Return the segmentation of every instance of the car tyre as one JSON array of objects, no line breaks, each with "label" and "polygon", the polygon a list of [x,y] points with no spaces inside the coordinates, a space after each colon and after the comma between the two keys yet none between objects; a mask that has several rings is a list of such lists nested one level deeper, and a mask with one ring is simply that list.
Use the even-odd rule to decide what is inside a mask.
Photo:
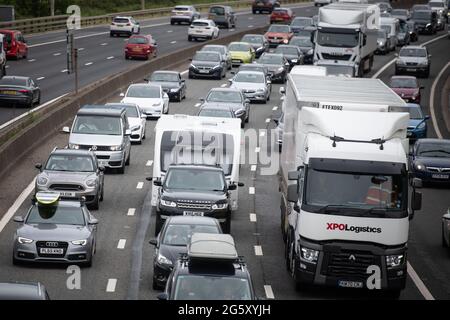
[{"label": "car tyre", "polygon": [[95,203],[93,203],[89,206],[91,210],[99,210],[99,204],[100,200],[98,194],[94,202]]},{"label": "car tyre", "polygon": [[14,266],[18,266],[22,264],[22,261],[19,260],[14,257],[14,253],[12,259],[12,263]]},{"label": "car tyre", "polygon": [[100,196],[100,201],[103,202],[104,198],[104,187],[102,187],[102,190]]},{"label": "car tyre", "polygon": [[129,166],[131,161],[131,151],[130,149],[130,153],[125,163],[126,166]]},{"label": "car tyre", "polygon": [[229,234],[231,230],[231,217],[228,217],[224,223],[223,223],[222,227],[223,231],[225,234]]},{"label": "car tyre", "polygon": [[442,241],[441,239],[442,243],[442,247],[447,248],[448,248],[448,244],[445,239],[444,234],[444,225],[442,225],[441,237]]},{"label": "car tyre", "polygon": [[191,42],[193,40],[191,36],[188,36],[188,41]]},{"label": "car tyre", "polygon": [[162,228],[164,222],[163,219],[162,220],[157,212],[156,216],[155,229],[155,237],[158,236],[158,235]]},{"label": "car tyre", "polygon": [[119,168],[118,167],[117,172],[120,174],[124,174],[125,172],[125,164],[124,164]]},{"label": "car tyre", "polygon": [[153,276],[152,285],[152,289],[155,290],[162,290],[162,289],[158,284],[154,277]]}]

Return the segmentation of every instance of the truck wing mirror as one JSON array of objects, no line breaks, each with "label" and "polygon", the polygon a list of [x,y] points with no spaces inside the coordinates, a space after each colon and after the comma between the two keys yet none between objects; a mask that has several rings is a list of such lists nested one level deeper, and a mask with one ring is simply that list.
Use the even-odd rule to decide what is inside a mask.
[{"label": "truck wing mirror", "polygon": [[413,178],[412,184],[413,188],[422,188],[423,184],[421,179],[419,178]]},{"label": "truck wing mirror", "polygon": [[298,201],[298,189],[297,184],[293,184],[288,186],[288,201],[292,203],[297,203]]},{"label": "truck wing mirror", "polygon": [[288,173],[288,180],[296,180],[294,181],[298,180],[299,176],[299,175],[298,171],[292,171]]},{"label": "truck wing mirror", "polygon": [[422,194],[421,192],[413,191],[412,196],[411,203],[411,207],[413,211],[420,210],[421,210],[422,204]]},{"label": "truck wing mirror", "polygon": [[157,179],[153,179],[153,185],[160,187],[162,186],[162,182],[160,178],[155,178]]}]

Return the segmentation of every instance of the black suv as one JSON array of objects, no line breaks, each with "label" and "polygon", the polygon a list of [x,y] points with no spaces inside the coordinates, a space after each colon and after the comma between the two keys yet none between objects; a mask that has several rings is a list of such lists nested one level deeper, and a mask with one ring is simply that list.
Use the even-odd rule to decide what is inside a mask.
[{"label": "black suv", "polygon": [[419,33],[421,33],[436,34],[437,30],[437,13],[431,10],[417,10],[413,12],[411,20],[413,20]]},{"label": "black suv", "polygon": [[[159,178],[153,180],[154,186],[160,186],[159,200],[156,209],[156,215],[155,236],[159,233],[164,222],[169,216],[179,215],[192,216],[206,216],[215,218],[219,220],[222,226],[223,232],[229,233],[231,222],[231,210],[230,195],[229,191],[236,190],[237,185],[233,182],[228,185],[222,168],[217,166],[199,165],[171,165],[168,169],[163,182]],[[239,187],[244,185],[240,182]]]},{"label": "black suv", "polygon": [[158,299],[163,300],[257,300],[254,290],[250,274],[245,263],[242,258],[238,256],[233,239],[230,235],[222,234],[216,234],[194,233],[188,246],[188,253],[182,256],[171,273],[167,281],[165,292],[158,295]]},{"label": "black suv", "polygon": [[252,4],[252,12],[253,14],[265,12],[272,13],[273,9],[279,7],[280,7],[280,2],[277,0],[254,0]]}]

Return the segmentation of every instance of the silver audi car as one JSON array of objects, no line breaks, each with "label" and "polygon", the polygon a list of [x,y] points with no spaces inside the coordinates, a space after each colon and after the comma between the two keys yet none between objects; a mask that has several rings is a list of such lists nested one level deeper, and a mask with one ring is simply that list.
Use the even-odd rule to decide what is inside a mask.
[{"label": "silver audi car", "polygon": [[40,170],[35,183],[35,193],[46,191],[52,191],[59,192],[61,197],[66,198],[80,198],[84,196],[87,204],[91,209],[97,210],[99,207],[99,202],[103,201],[104,193],[104,167],[98,165],[97,159],[93,151],[85,150],[63,149],[55,149],[50,155],[47,161],[44,165],[37,163],[36,168]]},{"label": "silver audi car", "polygon": [[14,218],[14,221],[20,224],[14,235],[13,256],[13,264],[18,264],[26,262],[47,262],[80,264],[88,267],[92,266],[93,259],[96,249],[96,233],[98,221],[90,213],[83,201],[77,200],[61,200],[59,193],[51,192],[46,192],[37,194],[31,207],[25,217],[18,216]]}]

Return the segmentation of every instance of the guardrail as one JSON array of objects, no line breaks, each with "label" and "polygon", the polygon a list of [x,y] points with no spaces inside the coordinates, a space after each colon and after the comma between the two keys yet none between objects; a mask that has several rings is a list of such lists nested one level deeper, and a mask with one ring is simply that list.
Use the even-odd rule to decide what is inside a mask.
[{"label": "guardrail", "polygon": [[[57,16],[53,16],[19,20],[8,22],[4,22],[0,23],[0,29],[13,29],[20,30],[22,33],[27,34],[39,33],[58,30],[66,30],[66,22],[69,16],[67,15],[59,15]],[[97,25],[109,24],[115,16],[121,15],[128,16],[132,16],[138,20],[140,19],[166,16],[170,15],[173,7],[165,7],[163,8],[151,9],[135,11],[124,12],[105,15],[100,16],[84,17],[81,18],[81,27],[87,27]],[[201,12],[206,12],[211,5],[229,5],[236,9],[242,9],[251,7],[252,0],[243,0],[239,1],[230,1],[204,4],[194,5]],[[291,3],[306,2],[301,0],[281,0],[281,4],[289,4]]]}]

